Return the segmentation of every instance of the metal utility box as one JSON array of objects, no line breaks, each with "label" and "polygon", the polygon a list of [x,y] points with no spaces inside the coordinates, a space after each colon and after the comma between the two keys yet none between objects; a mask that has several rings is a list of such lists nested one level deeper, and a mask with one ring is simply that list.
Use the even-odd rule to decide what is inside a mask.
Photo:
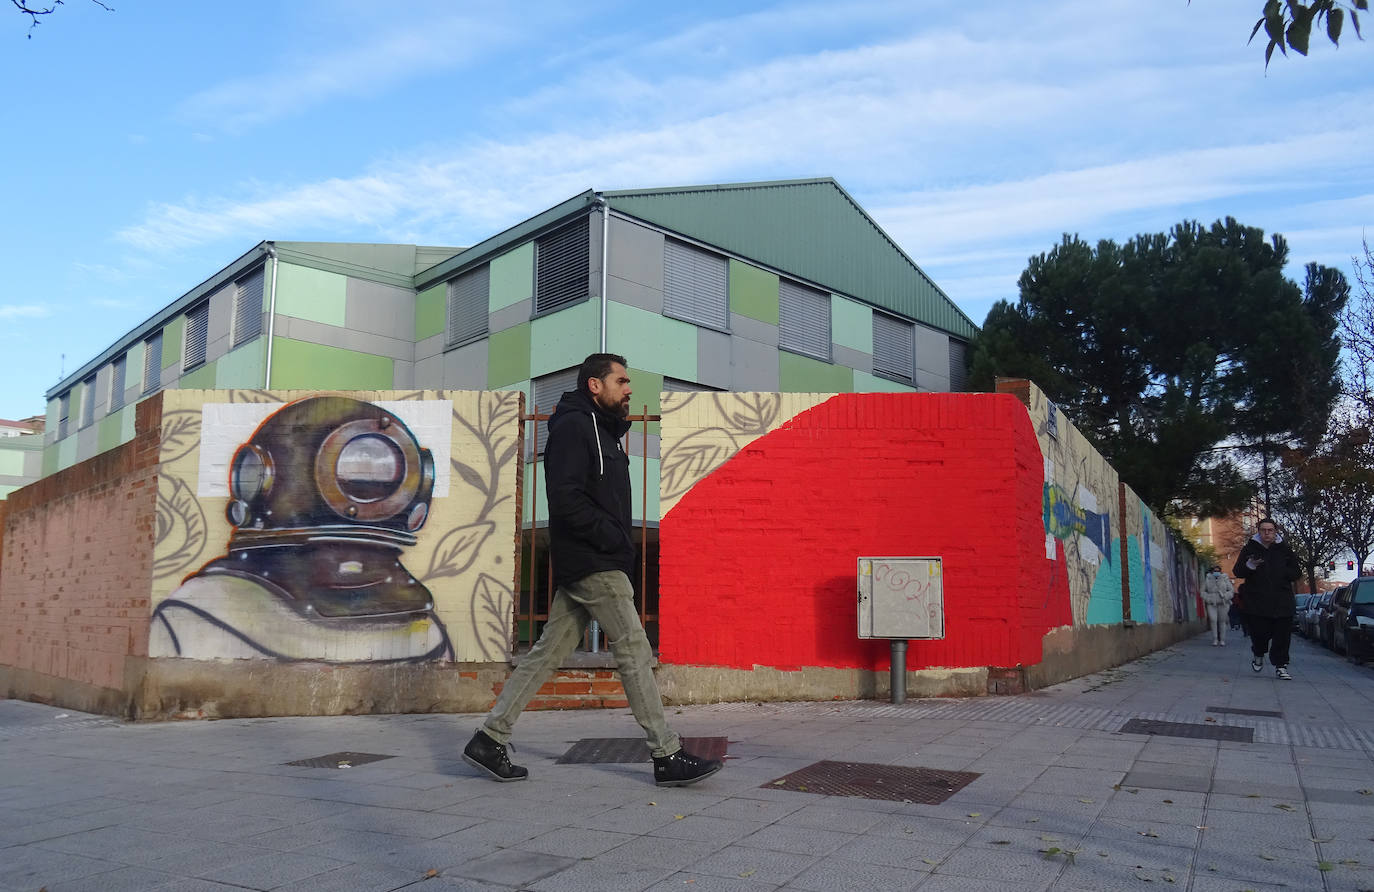
[{"label": "metal utility box", "polygon": [[945,626],[943,606],[942,557],[859,557],[858,562],[858,638],[920,639],[943,639]]}]

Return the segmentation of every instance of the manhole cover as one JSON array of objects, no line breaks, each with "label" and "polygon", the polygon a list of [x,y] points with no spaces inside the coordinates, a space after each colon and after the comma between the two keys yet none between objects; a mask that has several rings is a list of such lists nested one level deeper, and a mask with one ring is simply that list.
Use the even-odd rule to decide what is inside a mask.
[{"label": "manhole cover", "polygon": [[860,763],[822,761],[760,786],[766,789],[783,789],[800,792],[878,800],[905,801],[926,804],[940,804],[981,775],[977,773]]},{"label": "manhole cover", "polygon": [[339,769],[349,768],[394,757],[390,755],[374,754],[355,752],[338,752],[317,757],[288,762],[286,765],[304,767]]},{"label": "manhole cover", "polygon": [[[643,738],[603,738],[599,739],[584,739],[577,742],[562,756],[556,760],[556,764],[594,764],[647,762],[651,760],[649,746]],[[699,757],[707,759],[720,759],[725,757],[728,741],[726,737],[682,737],[681,741],[684,749]]]},{"label": "manhole cover", "polygon": [[1261,717],[1283,718],[1283,712],[1277,711],[1250,709],[1223,707],[1207,707],[1205,711],[1218,714],[1230,714]]},{"label": "manhole cover", "polygon": [[1130,719],[1120,729],[1120,733],[1128,733],[1167,736],[1196,739],[1202,739],[1253,743],[1254,728],[1237,727],[1208,724],[1184,723],[1138,719]]}]

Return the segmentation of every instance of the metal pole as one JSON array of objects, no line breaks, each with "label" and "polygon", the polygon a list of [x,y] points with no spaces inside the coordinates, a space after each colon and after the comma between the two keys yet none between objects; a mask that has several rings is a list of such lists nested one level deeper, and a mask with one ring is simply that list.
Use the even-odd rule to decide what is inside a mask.
[{"label": "metal pole", "polygon": [[906,695],[906,659],[908,642],[904,640],[892,640],[891,644],[890,677],[891,702],[895,704],[905,703]]},{"label": "metal pole", "polygon": [[641,505],[641,531],[640,588],[641,600],[640,611],[641,627],[645,626],[647,619],[647,433],[647,426],[649,414],[645,403],[642,413],[642,450],[641,454],[642,472]]},{"label": "metal pole", "polygon": [[535,404],[531,418],[534,422],[532,477],[530,546],[530,581],[529,602],[527,618],[527,633],[531,646],[535,640],[534,629],[535,602],[537,587],[537,505],[539,450],[539,407]]}]

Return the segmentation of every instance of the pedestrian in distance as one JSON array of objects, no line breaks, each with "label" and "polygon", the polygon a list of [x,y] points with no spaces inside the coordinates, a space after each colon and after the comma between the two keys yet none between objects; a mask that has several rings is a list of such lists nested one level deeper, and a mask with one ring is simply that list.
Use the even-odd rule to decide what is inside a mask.
[{"label": "pedestrian in distance", "polygon": [[1257,531],[1241,550],[1233,569],[1233,575],[1244,579],[1243,594],[1253,657],[1251,665],[1254,672],[1261,672],[1266,651],[1279,679],[1290,680],[1289,653],[1296,602],[1292,583],[1302,575],[1298,560],[1290,546],[1283,542],[1275,520],[1267,517],[1259,522]]},{"label": "pedestrian in distance", "polygon": [[1226,628],[1229,621],[1228,610],[1234,597],[1234,588],[1229,578],[1221,572],[1220,567],[1214,565],[1203,580],[1202,597],[1213,635],[1212,646],[1226,646],[1225,636]]},{"label": "pedestrian in distance", "polygon": [[632,714],[646,733],[657,786],[691,785],[721,770],[723,762],[696,757],[683,749],[678,735],[668,727],[652,667],[653,654],[635,608],[629,574],[636,554],[631,535],[631,494],[628,459],[620,444],[629,427],[630,381],[624,356],[598,352],[587,357],[579,369],[576,390],[565,393],[549,420],[544,460],[555,593],[541,637],[515,668],[488,715],[465,748],[462,758],[500,782],[519,781],[528,777],[528,769],[510,762],[508,747],[515,722],[531,698],[583,638],[589,620],[595,619],[608,639]]}]

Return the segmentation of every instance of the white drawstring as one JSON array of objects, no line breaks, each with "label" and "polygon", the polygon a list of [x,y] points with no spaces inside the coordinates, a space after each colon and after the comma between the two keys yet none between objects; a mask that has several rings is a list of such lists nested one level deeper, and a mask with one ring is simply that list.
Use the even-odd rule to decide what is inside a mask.
[{"label": "white drawstring", "polygon": [[599,475],[604,476],[604,464],[602,456],[602,451],[600,446],[599,429],[595,419],[596,417],[594,413],[589,413],[593,421],[594,431],[594,439],[596,440],[598,451],[598,457]]}]

